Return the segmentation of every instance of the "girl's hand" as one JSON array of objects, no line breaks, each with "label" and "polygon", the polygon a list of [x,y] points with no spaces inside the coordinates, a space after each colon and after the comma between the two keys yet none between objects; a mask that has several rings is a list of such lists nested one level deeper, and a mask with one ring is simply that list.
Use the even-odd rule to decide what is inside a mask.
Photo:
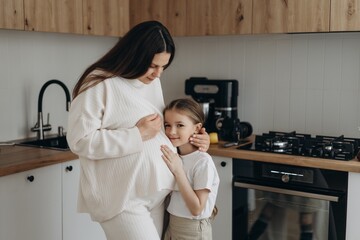
[{"label": "girl's hand", "polygon": [[206,152],[208,149],[210,145],[210,138],[208,134],[205,129],[206,128],[202,128],[198,134],[193,134],[191,138],[190,136],[190,140],[189,138],[191,144],[195,146],[200,150],[198,151]]},{"label": "girl's hand", "polygon": [[160,151],[161,150],[163,154],[162,157],[165,162],[169,168],[170,170],[175,176],[182,171],[183,171],[183,168],[182,161],[178,154],[173,152],[169,147],[165,145],[161,145]]}]

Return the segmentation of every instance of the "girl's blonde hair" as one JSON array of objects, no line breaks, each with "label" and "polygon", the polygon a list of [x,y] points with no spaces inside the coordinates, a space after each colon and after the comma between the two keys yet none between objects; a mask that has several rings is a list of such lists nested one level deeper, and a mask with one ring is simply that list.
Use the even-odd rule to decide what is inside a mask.
[{"label": "girl's blonde hair", "polygon": [[174,100],[167,105],[163,111],[164,116],[167,110],[175,110],[180,111],[185,114],[192,120],[194,124],[201,123],[203,127],[205,119],[205,117],[204,113],[200,105],[195,101],[189,98],[180,98],[182,99],[178,99]]}]

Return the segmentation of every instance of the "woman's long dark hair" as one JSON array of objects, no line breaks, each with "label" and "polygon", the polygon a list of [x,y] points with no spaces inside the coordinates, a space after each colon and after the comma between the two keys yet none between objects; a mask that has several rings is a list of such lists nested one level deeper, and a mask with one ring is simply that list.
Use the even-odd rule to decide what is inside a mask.
[{"label": "woman's long dark hair", "polygon": [[171,63],[175,54],[175,45],[171,36],[167,28],[158,21],[146,21],[134,26],[124,37],[120,38],[116,45],[111,49],[101,58],[86,69],[75,86],[73,93],[73,99],[82,92],[104,80],[110,77],[117,76],[129,79],[135,79],[145,74],[150,66],[155,54],[166,52],[171,54],[168,64],[163,68],[166,69]]}]

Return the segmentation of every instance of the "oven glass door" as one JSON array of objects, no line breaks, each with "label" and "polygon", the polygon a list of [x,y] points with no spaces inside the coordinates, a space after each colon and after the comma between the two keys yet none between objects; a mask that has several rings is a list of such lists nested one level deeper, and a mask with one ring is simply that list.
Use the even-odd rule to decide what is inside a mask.
[{"label": "oven glass door", "polygon": [[329,227],[334,224],[333,214],[331,210],[331,205],[339,202],[339,197],[333,195],[317,194],[306,192],[266,186],[257,184],[235,181],[234,184],[233,239],[266,240],[321,240],[336,239],[336,233],[332,233]]}]

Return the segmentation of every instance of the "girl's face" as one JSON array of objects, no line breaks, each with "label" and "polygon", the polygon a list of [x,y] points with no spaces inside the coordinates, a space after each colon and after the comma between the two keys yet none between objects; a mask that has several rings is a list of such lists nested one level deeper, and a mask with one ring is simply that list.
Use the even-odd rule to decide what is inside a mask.
[{"label": "girl's face", "polygon": [[147,72],[142,76],[138,78],[142,83],[146,84],[150,84],[155,78],[159,78],[164,69],[164,68],[169,62],[171,55],[172,54],[164,52],[162,53],[155,54],[151,64]]},{"label": "girl's face", "polygon": [[175,147],[179,147],[189,143],[189,139],[194,133],[198,133],[201,128],[201,123],[194,124],[192,120],[183,112],[176,110],[171,109],[166,111],[164,115],[164,119],[165,133]]}]

